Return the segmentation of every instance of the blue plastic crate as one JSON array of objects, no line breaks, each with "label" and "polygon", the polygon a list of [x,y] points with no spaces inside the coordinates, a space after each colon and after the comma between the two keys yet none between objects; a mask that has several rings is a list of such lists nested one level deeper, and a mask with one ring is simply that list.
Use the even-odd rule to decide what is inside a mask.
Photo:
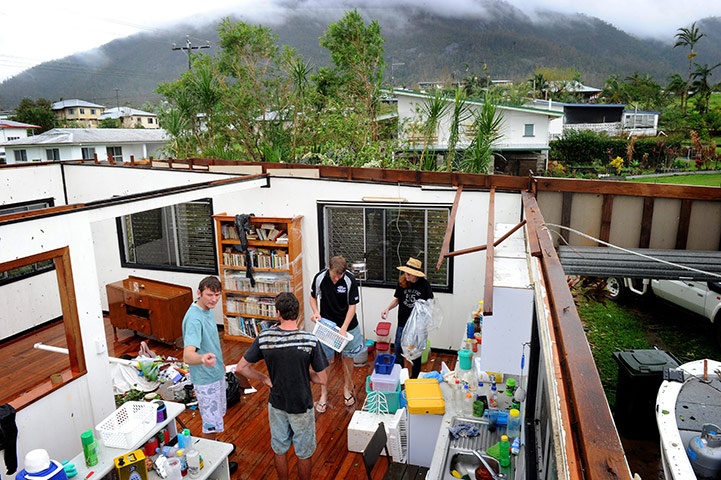
[{"label": "blue plastic crate", "polygon": [[374,362],[375,372],[379,374],[387,375],[391,374],[395,361],[396,356],[392,354],[378,354]]}]

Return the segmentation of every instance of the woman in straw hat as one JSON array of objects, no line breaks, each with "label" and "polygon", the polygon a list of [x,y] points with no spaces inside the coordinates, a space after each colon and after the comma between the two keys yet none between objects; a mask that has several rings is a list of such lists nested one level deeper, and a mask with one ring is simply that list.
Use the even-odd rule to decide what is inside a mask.
[{"label": "woman in straw hat", "polygon": [[[398,323],[396,333],[394,349],[396,357],[395,362],[404,367],[404,360],[402,356],[401,344],[401,340],[404,328],[413,309],[415,302],[420,299],[429,299],[433,298],[433,294],[430,284],[425,277],[425,273],[421,270],[422,262],[412,256],[404,266],[396,267],[402,272],[394,294],[394,298],[390,304],[381,314],[382,318],[386,319],[390,310],[397,306],[399,307],[398,316]],[[412,367],[411,378],[417,378],[421,370],[421,356],[412,361]]]}]

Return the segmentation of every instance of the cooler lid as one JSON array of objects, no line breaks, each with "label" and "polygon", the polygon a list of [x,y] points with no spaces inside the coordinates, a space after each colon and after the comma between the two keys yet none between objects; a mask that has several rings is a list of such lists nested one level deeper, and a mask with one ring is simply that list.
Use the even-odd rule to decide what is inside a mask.
[{"label": "cooler lid", "polygon": [[648,349],[646,350],[631,350],[613,353],[614,359],[631,374],[638,375],[645,375],[656,374],[663,372],[664,368],[675,368],[679,366],[679,362],[669,353],[662,350]]},{"label": "cooler lid", "polygon": [[445,414],[445,405],[439,383],[434,379],[410,379],[405,382],[405,387],[408,411],[411,414]]}]

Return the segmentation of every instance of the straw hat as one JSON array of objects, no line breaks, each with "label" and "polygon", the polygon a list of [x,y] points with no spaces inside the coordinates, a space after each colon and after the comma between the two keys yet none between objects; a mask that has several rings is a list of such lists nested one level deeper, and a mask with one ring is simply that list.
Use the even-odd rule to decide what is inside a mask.
[{"label": "straw hat", "polygon": [[418,277],[425,277],[425,273],[420,270],[422,266],[422,262],[420,260],[410,257],[405,266],[396,267],[399,270],[411,274]]}]

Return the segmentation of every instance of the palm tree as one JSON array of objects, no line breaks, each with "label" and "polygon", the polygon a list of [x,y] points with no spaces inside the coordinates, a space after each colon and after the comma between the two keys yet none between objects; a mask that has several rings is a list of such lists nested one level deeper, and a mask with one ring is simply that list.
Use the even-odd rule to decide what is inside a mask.
[{"label": "palm tree", "polygon": [[696,44],[705,34],[701,33],[695,22],[688,28],[678,28],[675,36],[677,39],[673,47],[674,48],[680,46],[684,47],[688,46],[690,50],[689,54],[687,55],[689,59],[689,64],[687,84],[687,88],[682,95],[682,111],[686,113],[687,95],[687,91],[691,81],[693,60],[697,54],[694,50]]},{"label": "palm tree", "polygon": [[692,73],[693,81],[691,85],[694,95],[699,95],[698,110],[703,117],[709,109],[710,97],[714,87],[709,81],[712,74],[712,71],[721,65],[721,62],[711,67],[707,64],[703,65],[696,64],[696,70]]},{"label": "palm tree", "polygon": [[426,98],[424,103],[419,106],[419,112],[425,119],[423,123],[423,133],[425,141],[425,146],[420,161],[420,168],[427,170],[435,170],[435,166],[431,164],[427,158],[428,148],[431,141],[435,138],[437,143],[438,128],[441,120],[447,113],[450,107],[450,104],[441,90],[436,90],[433,95]]},{"label": "palm tree", "polygon": [[295,104],[293,108],[293,133],[292,156],[294,162],[296,159],[297,138],[298,122],[298,112],[303,110],[309,78],[312,69],[309,63],[304,62],[302,58],[298,59],[289,60],[288,66],[289,74],[295,95]]},{"label": "palm tree", "polygon": [[495,103],[492,99],[490,94],[486,94],[481,111],[475,114],[474,124],[475,132],[475,136],[469,147],[465,150],[462,163],[462,167],[463,171],[471,173],[488,173],[493,156],[493,149],[492,144],[502,136],[499,132],[503,122],[503,118]]}]

